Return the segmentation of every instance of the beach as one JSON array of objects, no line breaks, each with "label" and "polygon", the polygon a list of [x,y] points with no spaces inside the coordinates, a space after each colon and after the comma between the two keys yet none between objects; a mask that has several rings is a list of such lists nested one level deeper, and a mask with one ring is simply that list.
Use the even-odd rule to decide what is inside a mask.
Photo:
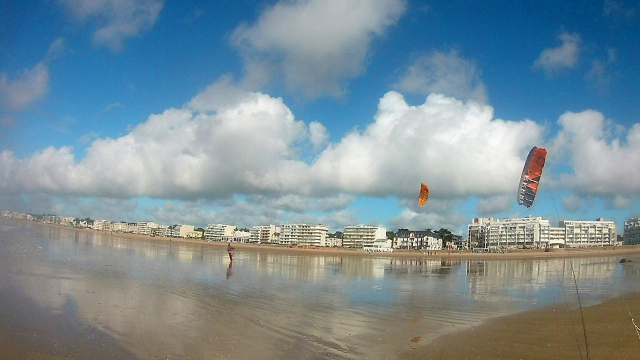
[{"label": "beach", "polygon": [[402,355],[403,359],[411,360],[415,359],[480,360],[511,359],[546,360],[595,359],[601,360],[640,359],[640,338],[630,316],[635,316],[635,323],[640,325],[640,294],[633,294],[605,301],[600,304],[584,308],[582,312],[580,308],[569,310],[563,304],[492,319],[478,326],[441,336],[426,346],[418,346]]},{"label": "beach", "polygon": [[[3,306],[0,318],[0,358],[23,359],[151,359],[160,358],[185,359],[231,358],[238,359],[356,358],[405,359],[638,359],[640,341],[631,317],[640,316],[640,294],[636,285],[640,276],[640,248],[631,246],[600,249],[522,250],[499,254],[442,251],[432,252],[399,250],[374,254],[348,249],[311,249],[235,243],[237,257],[231,265],[226,254],[227,243],[115,233],[20,222],[22,229],[5,238],[3,246],[15,255],[3,258],[4,277],[0,274],[0,296]],[[567,264],[583,269],[584,278],[580,287],[584,306],[580,308]],[[630,286],[623,296],[605,294],[614,283],[608,278],[621,272]],[[531,298],[547,299],[543,306],[518,306],[518,302],[529,302]],[[602,279],[604,286],[591,290],[585,281]],[[619,264],[620,259],[629,259],[631,263]]]}]

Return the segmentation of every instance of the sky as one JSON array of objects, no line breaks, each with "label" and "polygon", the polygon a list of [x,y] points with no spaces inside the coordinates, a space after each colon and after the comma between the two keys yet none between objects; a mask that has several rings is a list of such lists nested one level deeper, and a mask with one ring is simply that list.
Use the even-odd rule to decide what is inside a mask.
[{"label": "sky", "polygon": [[[290,223],[323,223],[333,232],[359,224],[418,230],[446,228],[466,237],[467,225],[476,217],[504,218],[542,216],[556,226],[559,220],[612,220],[622,234],[624,220],[640,216],[640,35],[640,3],[623,0],[544,2],[536,1],[283,0],[279,1],[64,0],[0,2],[0,209],[117,221],[153,221],[163,224],[229,224],[241,227]],[[537,196],[531,208],[517,204],[518,184],[527,154],[534,145],[549,152]],[[424,206],[417,205],[421,182],[429,186],[430,198]]]}]

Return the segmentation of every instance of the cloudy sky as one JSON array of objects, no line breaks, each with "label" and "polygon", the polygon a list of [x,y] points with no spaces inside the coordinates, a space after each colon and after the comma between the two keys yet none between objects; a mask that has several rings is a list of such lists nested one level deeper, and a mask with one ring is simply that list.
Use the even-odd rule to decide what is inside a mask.
[{"label": "cloudy sky", "polygon": [[[530,1],[287,0],[277,1],[66,0],[8,1],[0,3],[0,209],[99,219],[193,224],[228,223],[239,227],[297,222],[328,224],[331,232],[356,224],[383,225],[389,230],[441,228],[463,235],[473,217],[543,216],[556,225],[559,219],[592,220],[600,217],[616,221],[621,232],[624,219],[640,216],[640,12],[639,2],[622,0],[546,2]],[[548,155],[538,195],[531,209],[516,204],[517,185],[526,157],[532,146],[546,147]],[[425,207],[417,204],[421,181],[430,186],[431,196]]]}]

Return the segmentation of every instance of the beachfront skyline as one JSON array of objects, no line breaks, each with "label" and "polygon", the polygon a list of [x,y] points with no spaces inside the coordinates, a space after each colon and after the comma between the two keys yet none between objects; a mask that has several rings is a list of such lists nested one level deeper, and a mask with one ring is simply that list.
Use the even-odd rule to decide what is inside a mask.
[{"label": "beachfront skyline", "polygon": [[[531,215],[556,220],[614,220],[620,230],[625,219],[640,216],[640,107],[640,73],[639,4],[629,1],[571,1],[560,4],[511,2],[330,1],[163,2],[158,0],[114,1],[59,0],[31,3],[5,1],[0,12],[0,207],[29,213],[84,214],[90,218],[148,220],[160,223],[235,223],[239,228],[261,223],[324,223],[335,229],[354,224],[382,225],[387,228],[446,228],[461,236],[474,217],[514,218]],[[526,156],[533,145],[546,148],[549,153],[536,200],[530,209],[516,205],[517,184]],[[430,199],[424,207],[417,206],[421,181],[430,187]]]}]

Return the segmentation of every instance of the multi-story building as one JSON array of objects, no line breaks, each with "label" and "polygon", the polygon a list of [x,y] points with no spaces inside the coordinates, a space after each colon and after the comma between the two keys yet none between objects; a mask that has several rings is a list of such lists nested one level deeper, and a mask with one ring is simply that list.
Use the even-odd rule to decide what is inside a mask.
[{"label": "multi-story building", "polygon": [[194,232],[194,225],[176,224],[168,227],[167,234],[167,236],[179,238],[185,238],[190,237],[190,234]]},{"label": "multi-story building", "polygon": [[606,221],[601,218],[595,221],[560,221],[560,227],[565,229],[565,247],[572,247],[599,246],[615,245],[617,241],[617,232],[615,224],[613,221]]},{"label": "multi-story building", "polygon": [[328,236],[329,227],[321,224],[282,224],[279,243],[285,245],[295,245],[293,244],[301,245],[326,246],[326,239]]},{"label": "multi-story building", "polygon": [[101,231],[109,231],[112,229],[111,224],[111,222],[106,220],[94,220],[93,223],[92,227],[94,230]]},{"label": "multi-story building", "polygon": [[348,248],[354,248],[363,249],[365,244],[369,245],[378,239],[386,239],[386,228],[377,226],[362,225],[346,226],[343,236],[343,247]]},{"label": "multi-story building", "polygon": [[206,241],[223,241],[223,237],[232,237],[235,230],[236,230],[236,226],[221,224],[209,224],[205,230],[204,236]]},{"label": "multi-story building", "polygon": [[395,235],[393,246],[394,248],[403,249],[414,249],[437,250],[442,250],[443,243],[441,237],[437,234],[429,230],[415,231],[404,229],[398,229]]},{"label": "multi-story building", "polygon": [[262,226],[253,226],[250,231],[250,243],[271,243],[275,244],[278,243],[279,238],[281,230],[280,227],[276,227],[275,225],[266,225]]},{"label": "multi-story building", "polygon": [[151,235],[153,229],[158,227],[158,224],[154,222],[148,221],[150,222],[144,221],[142,221],[137,223],[137,232],[138,234],[147,235]]},{"label": "multi-story building", "polygon": [[549,230],[549,247],[554,248],[564,247],[565,245],[565,231],[564,227],[550,227]]},{"label": "multi-story building", "polygon": [[624,227],[624,245],[640,245],[640,218],[633,218],[631,219],[625,220]]},{"label": "multi-story building", "polygon": [[505,219],[482,218],[469,225],[469,233],[481,248],[507,248],[530,247],[544,248],[548,246],[549,242],[549,221],[545,220],[540,217],[529,217],[525,218]]}]

